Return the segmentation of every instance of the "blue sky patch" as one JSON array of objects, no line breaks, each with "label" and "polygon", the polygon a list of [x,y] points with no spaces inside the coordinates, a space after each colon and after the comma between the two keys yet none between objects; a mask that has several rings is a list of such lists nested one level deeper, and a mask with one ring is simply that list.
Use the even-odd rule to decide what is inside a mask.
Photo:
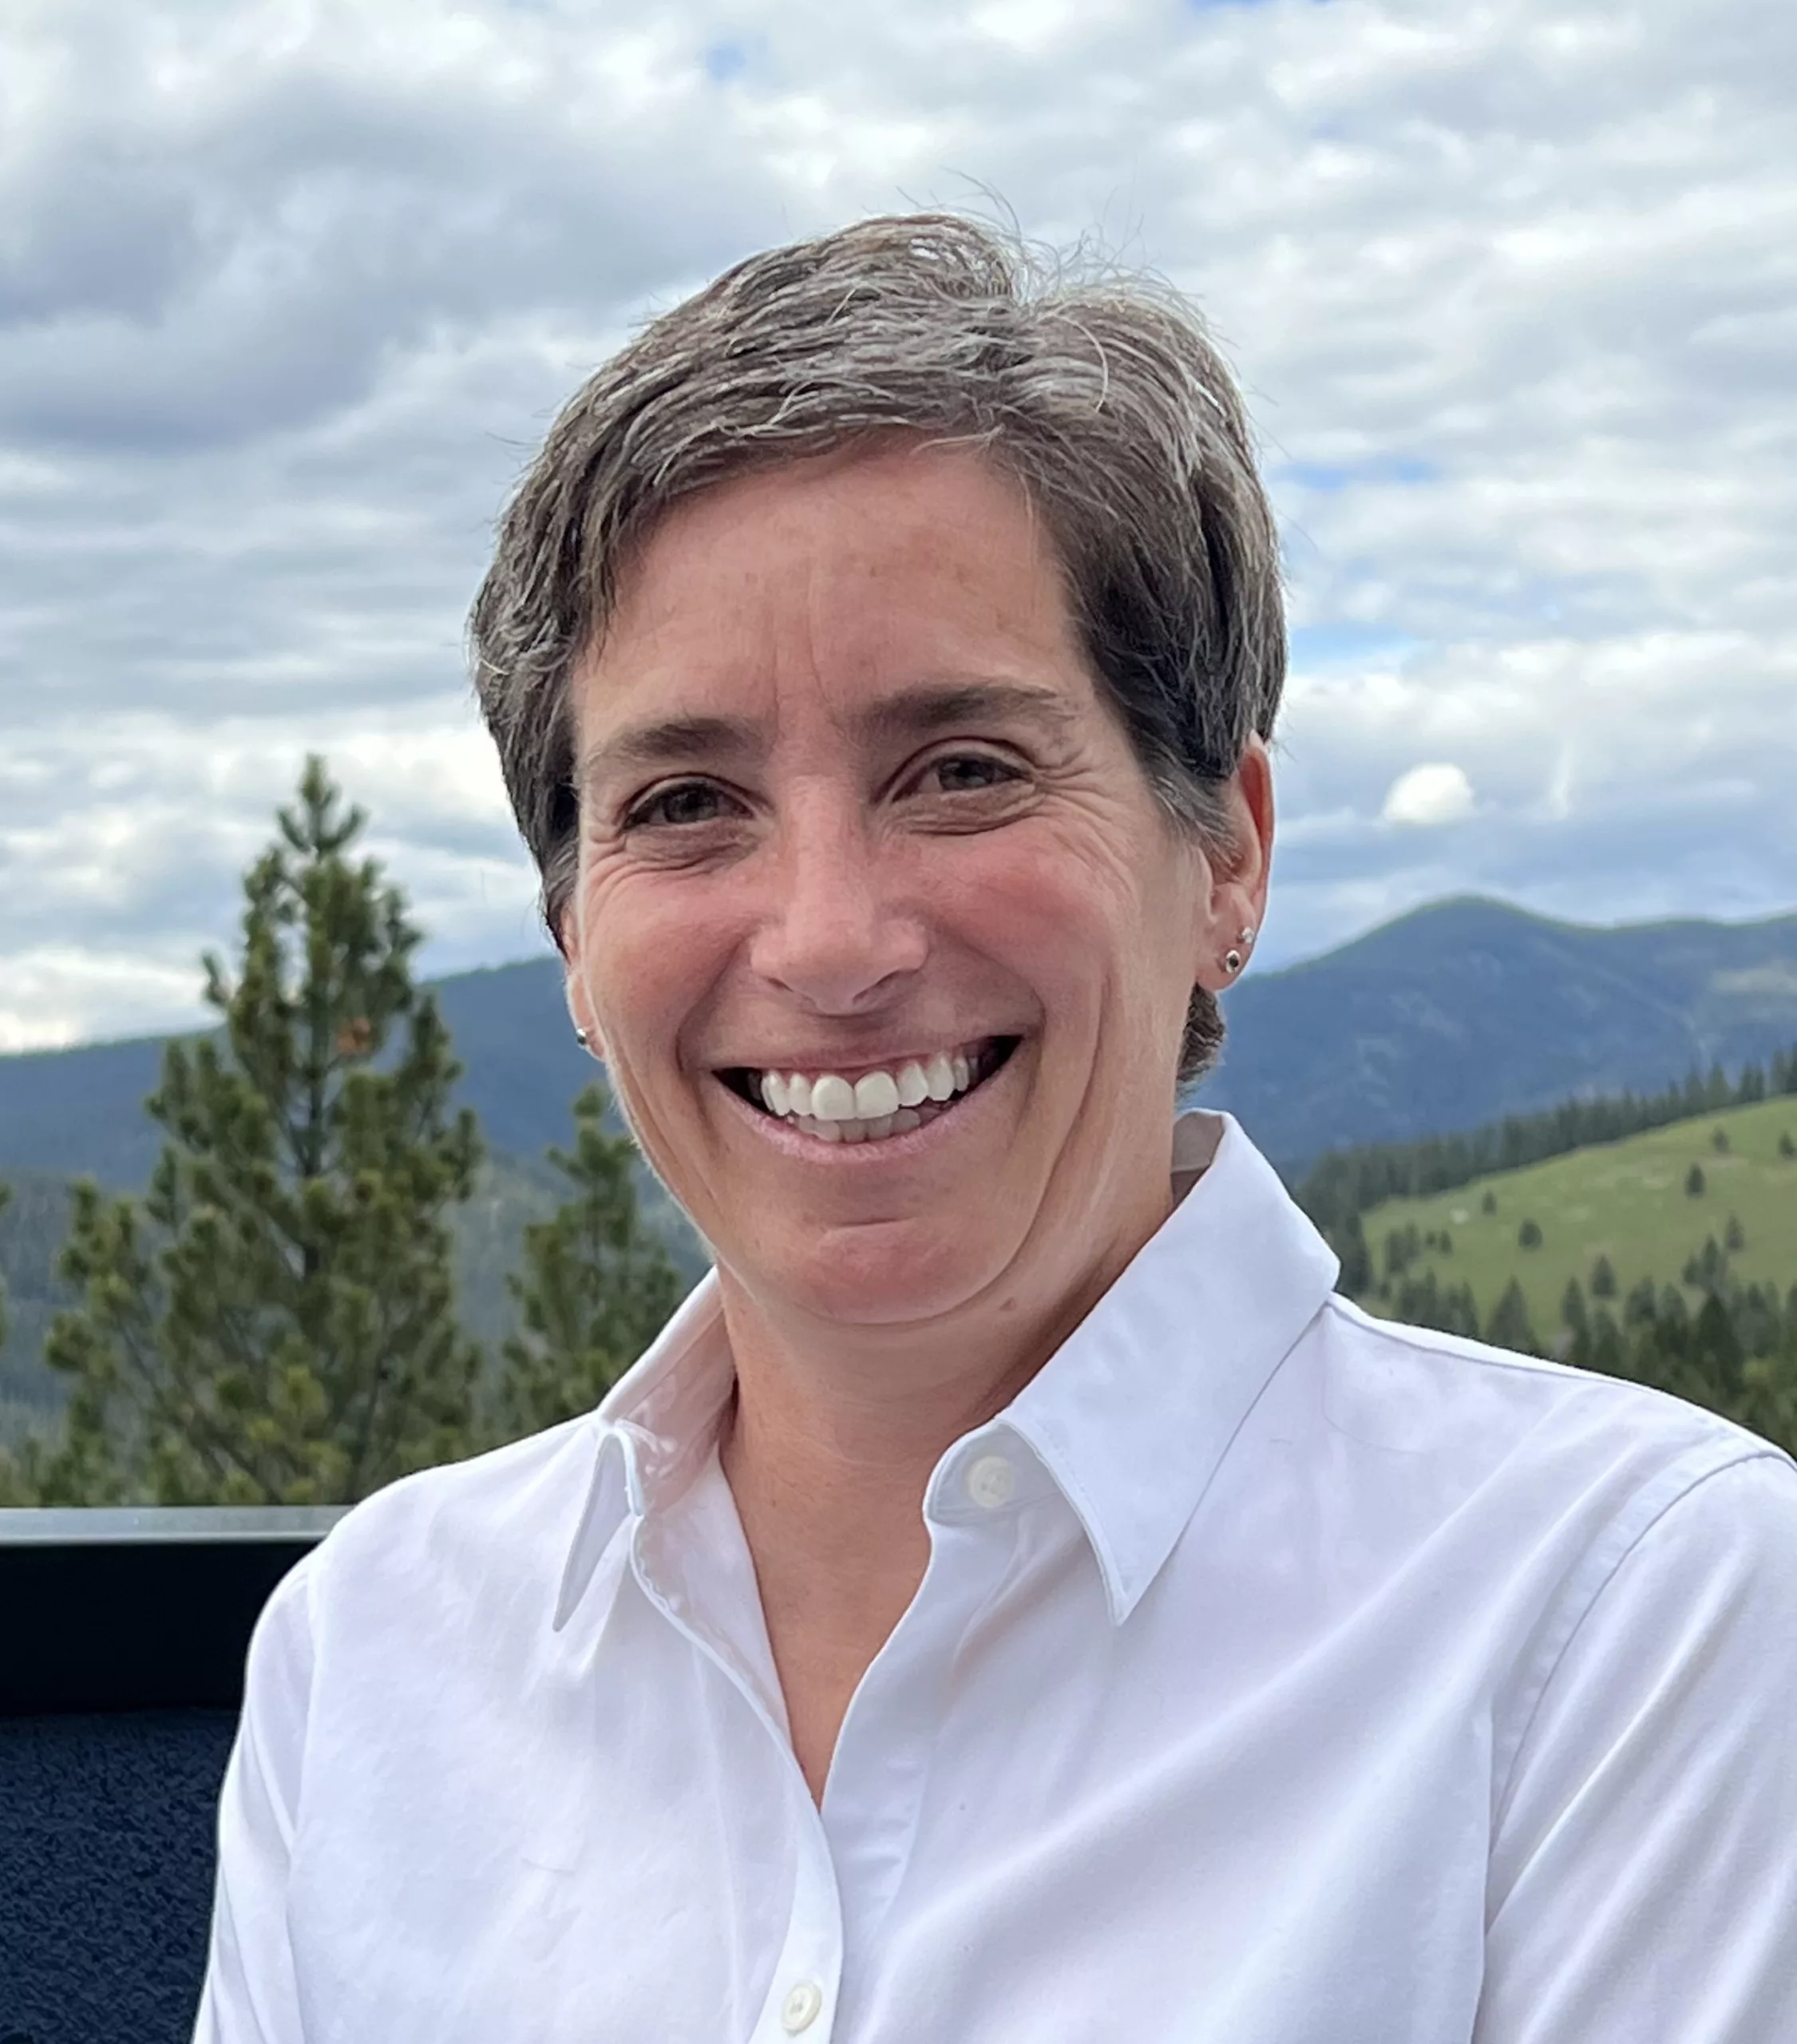
[{"label": "blue sky patch", "polygon": [[707,74],[716,83],[727,83],[742,76],[749,68],[750,53],[746,46],[740,42],[724,41],[706,46],[703,59]]},{"label": "blue sky patch", "polygon": [[1410,486],[1438,480],[1441,473],[1437,465],[1419,457],[1383,456],[1358,463],[1336,465],[1297,461],[1280,465],[1273,472],[1276,481],[1290,481],[1311,489],[1332,493],[1358,485],[1399,484]]},{"label": "blue sky patch", "polygon": [[1344,622],[1293,627],[1288,641],[1292,665],[1311,668],[1375,664],[1388,667],[1408,657],[1424,642],[1414,636],[1394,632],[1388,627]]}]

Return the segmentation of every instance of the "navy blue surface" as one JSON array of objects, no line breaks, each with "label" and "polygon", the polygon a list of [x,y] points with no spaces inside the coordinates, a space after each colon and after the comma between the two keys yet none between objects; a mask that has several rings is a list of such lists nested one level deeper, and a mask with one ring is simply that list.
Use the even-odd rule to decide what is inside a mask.
[{"label": "navy blue surface", "polygon": [[236,1720],[232,1709],[185,1709],[0,1717],[0,2044],[184,2044],[190,2038],[203,1972],[210,1915],[216,1798]]},{"label": "navy blue surface", "polygon": [[0,1524],[0,1718],[65,1711],[137,1713],[194,1708],[234,1711],[240,1705],[245,1659],[255,1618],[277,1583],[311,1547],[318,1533],[270,1528],[267,1537],[171,1539],[97,1536],[7,1543]]}]

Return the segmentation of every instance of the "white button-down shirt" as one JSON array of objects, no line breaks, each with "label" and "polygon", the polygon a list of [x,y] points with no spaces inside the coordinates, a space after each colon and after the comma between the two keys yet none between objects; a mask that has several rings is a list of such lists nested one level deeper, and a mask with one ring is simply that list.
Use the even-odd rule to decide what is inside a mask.
[{"label": "white button-down shirt", "polygon": [[731,1365],[709,1282],[597,1412],[476,1461],[406,1479],[357,1508],[275,1593],[253,1644],[243,1724],[222,1796],[217,1910],[199,2037],[232,2044],[1779,2044],[1797,2038],[1797,1468],[1767,1443],[1668,1397],[1451,1337],[1373,1321],[1333,1294],[1334,1258],[1227,1117],[1192,1116],[1178,1130],[1182,1170],[1209,1168],[1093,1313],[1007,1409],[949,1450],[928,1486],[928,1572],[847,1710],[820,1809],[794,1761],[746,1547],[714,1448]]}]

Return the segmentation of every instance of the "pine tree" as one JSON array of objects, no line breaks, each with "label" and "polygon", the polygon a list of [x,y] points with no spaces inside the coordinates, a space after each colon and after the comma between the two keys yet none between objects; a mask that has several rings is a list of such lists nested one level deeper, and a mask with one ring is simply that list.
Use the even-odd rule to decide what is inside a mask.
[{"label": "pine tree", "polygon": [[1606,1254],[1600,1254],[1593,1267],[1590,1287],[1593,1296],[1601,1300],[1613,1299],[1617,1295],[1617,1285],[1613,1267]]},{"label": "pine tree", "polygon": [[576,1139],[572,1152],[552,1148],[549,1159],[568,1183],[572,1195],[552,1217],[525,1228],[523,1274],[507,1279],[519,1305],[524,1332],[505,1343],[497,1417],[501,1436],[508,1439],[541,1429],[591,1408],[657,1335],[685,1289],[667,1246],[639,1210],[635,1182],[635,1148],[627,1135],[608,1134],[603,1124],[608,1099],[603,1087],[594,1084],[575,1102]]},{"label": "pine tree", "polygon": [[1659,1309],[1660,1295],[1655,1281],[1650,1277],[1644,1277],[1632,1286],[1624,1304],[1624,1325],[1635,1330],[1653,1321]]},{"label": "pine tree", "polygon": [[1518,1281],[1513,1276],[1500,1297],[1485,1330],[1485,1339],[1493,1345],[1526,1353],[1539,1353],[1537,1338],[1530,1321],[1526,1300]]},{"label": "pine tree", "polygon": [[80,1185],[61,1272],[81,1289],[81,1304],[53,1323],[46,1356],[73,1380],[65,1436],[37,1471],[43,1501],[271,1503],[354,1500],[405,1472],[469,1452],[476,1353],[457,1329],[445,1214],[469,1194],[481,1147],[472,1115],[449,1106],[458,1068],[433,1000],[414,987],[410,967],[419,937],[375,862],[347,856],[364,826],[315,759],[307,762],[295,806],[279,812],[279,838],[246,874],[240,957],[234,980],[213,954],[204,958],[205,998],[222,1019],[217,1035],[169,1046],[148,1111],[168,1136],[146,1197],[115,1199]]},{"label": "pine tree", "polygon": [[1615,1319],[1607,1309],[1600,1308],[1588,1327],[1586,1333],[1576,1342],[1572,1360],[1581,1366],[1611,1374],[1621,1374],[1625,1357],[1624,1338]]},{"label": "pine tree", "polygon": [[1447,1287],[1443,1296],[1442,1325],[1445,1331],[1460,1334],[1474,1340],[1479,1338],[1480,1329],[1474,1296],[1470,1283],[1464,1281]]},{"label": "pine tree", "polygon": [[1718,1386],[1725,1396],[1737,1395],[1744,1387],[1744,1349],[1732,1313],[1721,1298],[1713,1293],[1708,1295],[1691,1325],[1689,1357],[1708,1383]]},{"label": "pine tree", "polygon": [[1329,1238],[1340,1260],[1340,1289],[1348,1296],[1358,1297],[1371,1286],[1373,1276],[1371,1258],[1359,1210],[1351,1210],[1346,1219],[1329,1232]]}]

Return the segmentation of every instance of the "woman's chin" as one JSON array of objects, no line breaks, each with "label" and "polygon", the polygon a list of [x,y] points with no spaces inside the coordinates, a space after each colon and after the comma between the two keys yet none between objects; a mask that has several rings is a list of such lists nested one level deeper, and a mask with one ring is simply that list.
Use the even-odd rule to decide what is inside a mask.
[{"label": "woman's chin", "polygon": [[910,1221],[864,1224],[834,1231],[805,1246],[754,1259],[760,1267],[745,1287],[767,1305],[846,1325],[896,1326],[940,1319],[974,1301],[994,1281],[1007,1262],[1004,1245],[971,1238],[970,1230]]}]

